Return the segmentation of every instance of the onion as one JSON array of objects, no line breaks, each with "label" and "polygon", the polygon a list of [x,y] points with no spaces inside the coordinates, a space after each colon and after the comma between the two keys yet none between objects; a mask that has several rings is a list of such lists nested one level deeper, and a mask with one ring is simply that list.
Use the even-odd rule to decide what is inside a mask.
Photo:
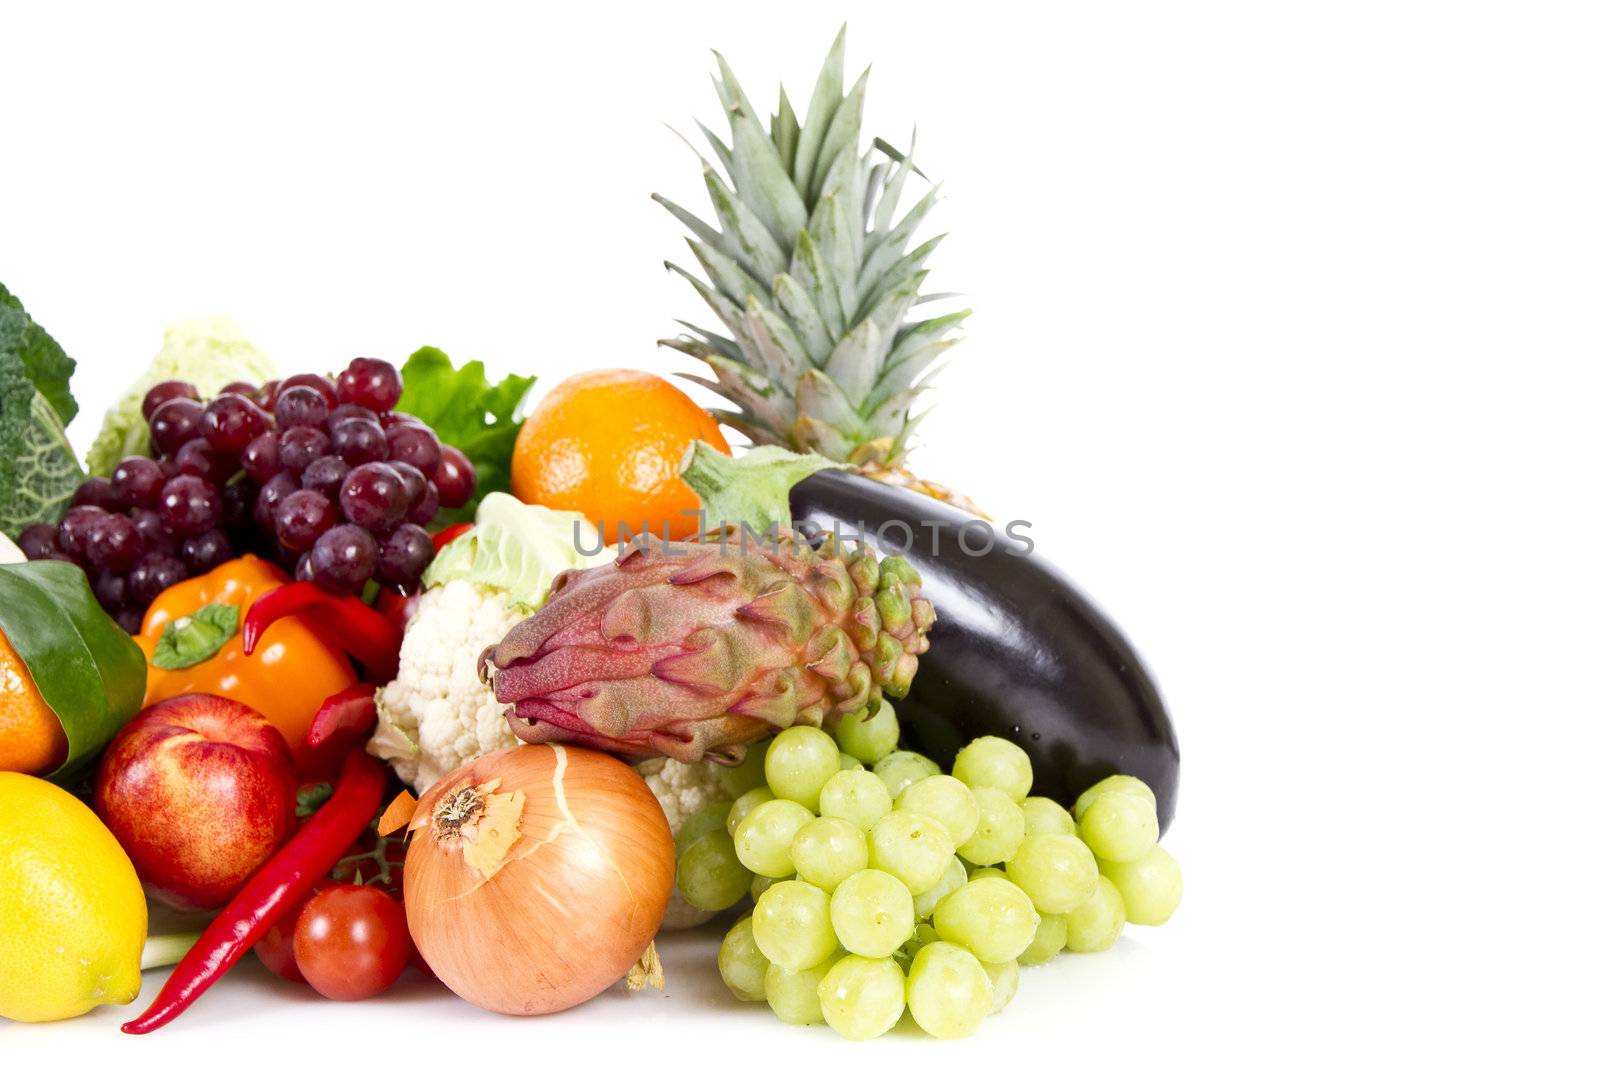
[{"label": "onion", "polygon": [[587,1001],[629,973],[643,958],[660,968],[651,943],[662,921],[674,883],[675,849],[667,819],[643,779],[620,760],[585,749],[537,743],[485,755],[441,779],[420,798],[410,825],[412,840],[405,865],[404,890],[409,928],[416,947],[433,972],[456,994],[482,1008],[513,1015],[548,1014]]}]

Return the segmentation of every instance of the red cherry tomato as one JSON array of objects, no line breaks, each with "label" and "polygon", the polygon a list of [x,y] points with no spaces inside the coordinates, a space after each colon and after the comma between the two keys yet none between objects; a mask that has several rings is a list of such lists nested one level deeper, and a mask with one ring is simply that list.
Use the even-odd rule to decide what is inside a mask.
[{"label": "red cherry tomato", "polygon": [[306,904],[294,931],[293,957],[306,981],[323,996],[336,1000],[359,1000],[377,995],[394,985],[407,965],[413,951],[403,907],[382,890],[367,886],[338,885],[318,893]]},{"label": "red cherry tomato", "polygon": [[306,902],[303,902],[290,910],[273,925],[255,946],[255,954],[267,969],[279,977],[302,984],[307,982],[294,958],[294,936],[295,928]]}]

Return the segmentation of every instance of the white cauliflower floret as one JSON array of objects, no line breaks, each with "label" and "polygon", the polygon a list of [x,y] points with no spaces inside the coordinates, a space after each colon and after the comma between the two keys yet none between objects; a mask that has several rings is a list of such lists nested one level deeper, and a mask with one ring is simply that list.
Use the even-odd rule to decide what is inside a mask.
[{"label": "white cauliflower floret", "polygon": [[724,786],[725,777],[718,766],[710,761],[687,763],[663,757],[639,764],[637,769],[659,801],[675,836],[689,817],[718,803],[731,800]]},{"label": "white cauliflower floret", "polygon": [[464,580],[453,580],[422,593],[403,637],[398,676],[376,693],[379,723],[367,750],[391,763],[397,775],[420,793],[449,772],[482,755],[519,744],[504,715],[510,706],[500,703],[478,677],[477,664],[481,650],[496,643],[528,614],[512,609],[508,595]]},{"label": "white cauliflower floret", "polygon": [[[675,838],[686,821],[695,814],[733,799],[726,787],[726,777],[719,766],[708,760],[690,764],[664,757],[639,764],[637,769],[660,804]],[[686,929],[706,923],[715,913],[700,910],[689,904],[675,885],[662,928],[666,930]]]}]

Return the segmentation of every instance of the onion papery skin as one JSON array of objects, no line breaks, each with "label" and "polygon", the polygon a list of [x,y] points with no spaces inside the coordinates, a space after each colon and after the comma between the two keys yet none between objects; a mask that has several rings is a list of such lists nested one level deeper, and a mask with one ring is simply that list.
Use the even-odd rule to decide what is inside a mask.
[{"label": "onion papery skin", "polygon": [[[588,749],[536,743],[482,756],[438,781],[418,802],[403,880],[408,924],[417,949],[434,973],[458,996],[486,1010],[521,1016],[548,1014],[585,1002],[616,983],[638,962],[660,927],[674,883],[675,851],[669,824],[643,779],[623,762]],[[440,835],[436,813],[446,799],[496,781],[494,795],[524,794],[516,838],[503,865],[484,879],[466,859],[459,840]]]}]

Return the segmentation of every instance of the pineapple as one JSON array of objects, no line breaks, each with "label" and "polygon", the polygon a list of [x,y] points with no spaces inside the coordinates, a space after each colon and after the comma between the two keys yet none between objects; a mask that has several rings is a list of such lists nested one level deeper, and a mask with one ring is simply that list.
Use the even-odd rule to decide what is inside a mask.
[{"label": "pineapple", "polygon": [[876,138],[863,155],[860,134],[866,74],[843,92],[845,32],[841,30],[828,55],[801,124],[781,87],[777,114],[765,130],[724,58],[716,55],[721,78],[715,82],[731,131],[727,143],[702,125],[721,170],[701,157],[716,227],[662,196],[653,197],[691,231],[687,241],[707,280],[669,261],[668,268],[688,280],[715,312],[727,334],[683,323],[691,333],[661,343],[705,361],[716,381],[689,376],[738,406],[715,415],[756,443],[818,453],[882,481],[898,484],[976,511],[969,500],[912,474],[904,467],[910,439],[924,412],[912,413],[935,360],[959,339],[954,333],[970,311],[909,320],[911,309],[944,294],[921,295],[926,262],[943,237],[934,237],[907,251],[916,230],[935,202],[938,188],[931,189],[897,219],[902,193],[917,169],[912,158]]}]

